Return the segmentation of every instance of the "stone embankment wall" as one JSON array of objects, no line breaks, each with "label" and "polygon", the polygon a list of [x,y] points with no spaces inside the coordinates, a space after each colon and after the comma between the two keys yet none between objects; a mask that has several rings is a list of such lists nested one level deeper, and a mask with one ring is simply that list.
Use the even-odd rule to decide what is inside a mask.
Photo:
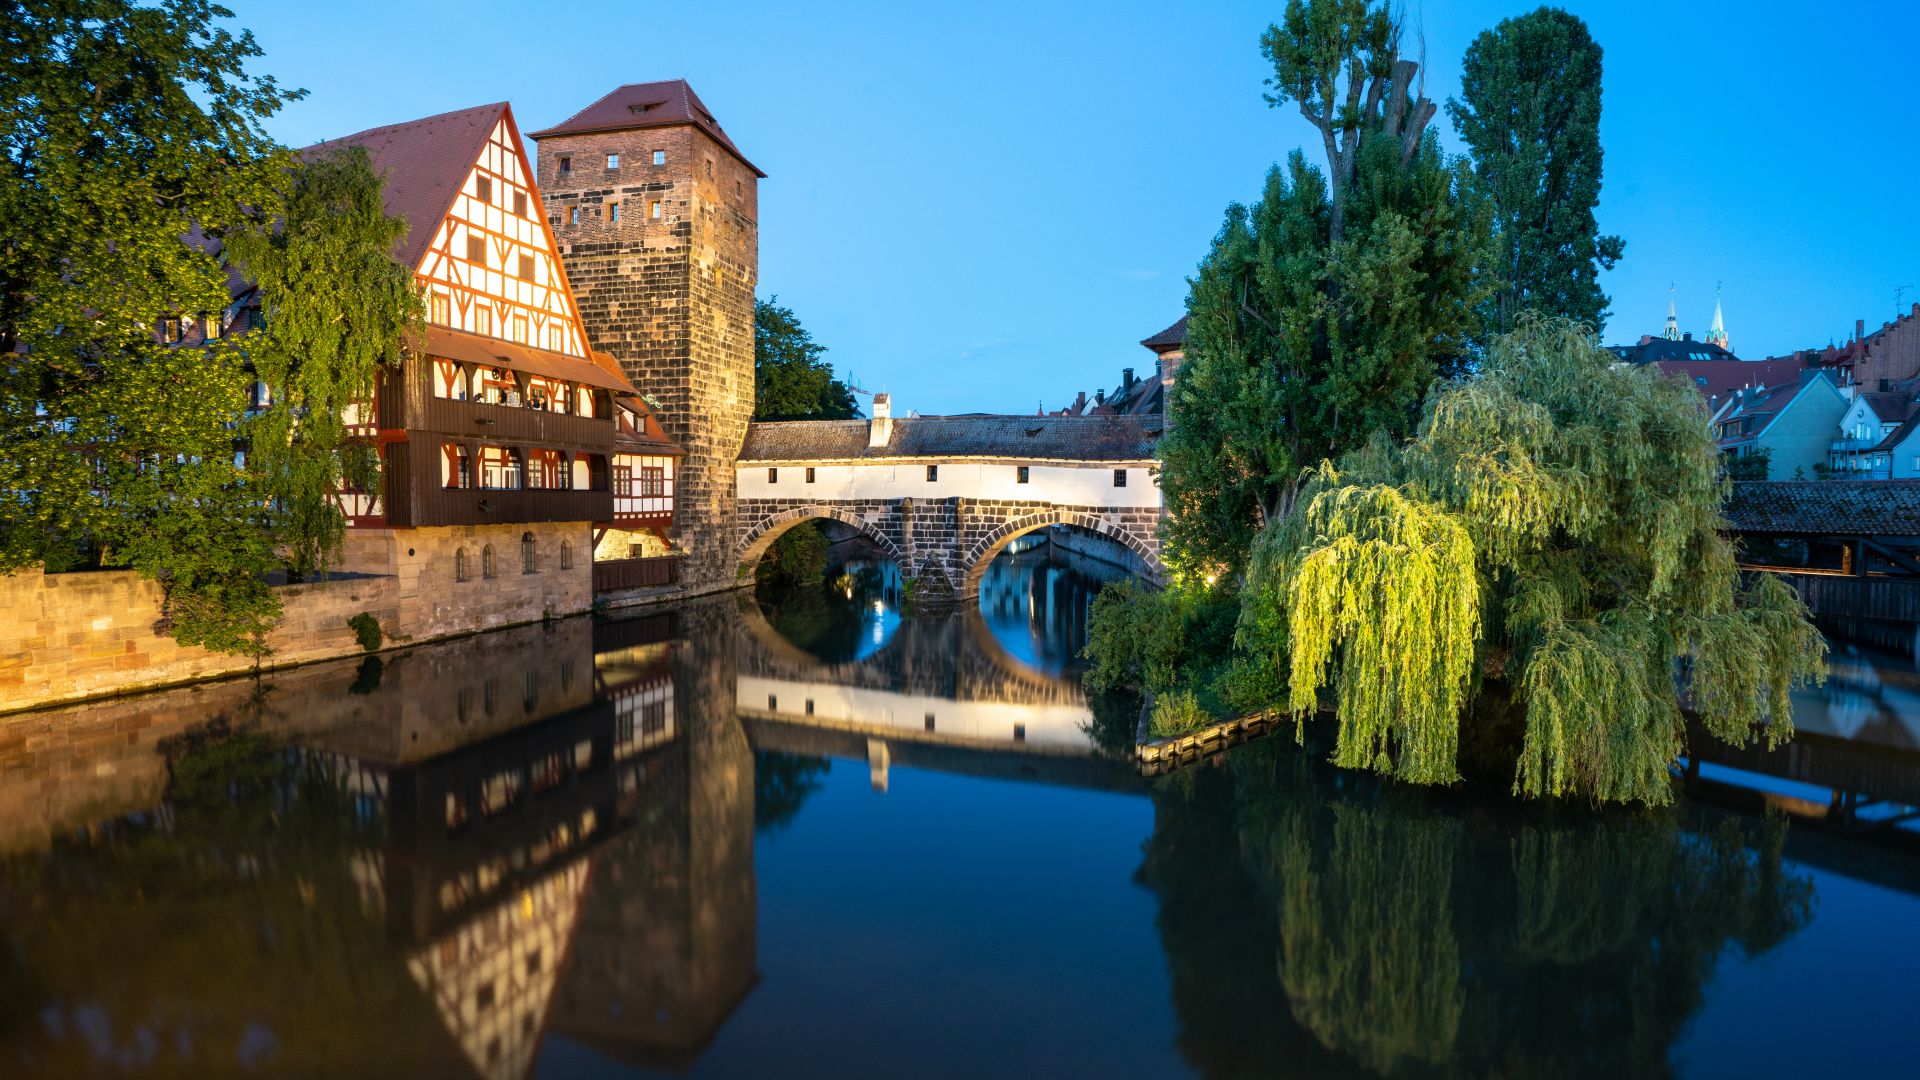
[{"label": "stone embankment wall", "polygon": [[[364,611],[378,619],[391,645],[433,639],[586,611],[592,604],[591,528],[582,523],[350,531],[339,578],[279,588],[285,618],[269,639],[269,667],[358,654],[361,650],[346,620]],[[161,616],[161,589],[130,570],[45,575],[31,570],[0,577],[0,713],[242,673],[254,668],[252,659],[180,645],[154,628]],[[534,537],[532,573],[523,568],[523,536]],[[492,574],[487,574],[487,548],[492,548]]]}]

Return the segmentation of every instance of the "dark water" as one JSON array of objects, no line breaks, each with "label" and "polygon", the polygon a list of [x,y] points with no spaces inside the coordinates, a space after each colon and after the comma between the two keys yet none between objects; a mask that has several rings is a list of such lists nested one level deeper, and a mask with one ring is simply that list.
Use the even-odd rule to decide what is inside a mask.
[{"label": "dark water", "polygon": [[1909,981],[1920,959],[1920,859],[1897,809],[1920,782],[1920,680],[1907,660],[1841,647],[1829,689],[1803,696],[1794,752],[1703,761],[1674,810],[1602,813],[1403,788],[1335,770],[1286,741],[1252,745],[1148,785],[1097,745],[1122,722],[1088,704],[1071,675],[1086,603],[1106,568],[1041,546],[994,566],[978,612],[902,614],[897,577],[869,565],[804,597],[718,598],[606,624],[574,620],[245,681],[0,720],[0,1075],[732,1076],[1911,1075],[1916,1049]]}]

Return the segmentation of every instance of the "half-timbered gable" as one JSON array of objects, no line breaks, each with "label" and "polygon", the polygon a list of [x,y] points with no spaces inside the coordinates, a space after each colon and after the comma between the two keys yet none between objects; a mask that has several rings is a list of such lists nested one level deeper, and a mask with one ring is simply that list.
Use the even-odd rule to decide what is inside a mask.
[{"label": "half-timbered gable", "polygon": [[[313,148],[313,154],[348,145],[363,147],[384,179],[387,209],[409,224],[395,257],[413,269],[426,300],[428,326],[399,369],[384,375],[374,401],[351,411],[355,433],[379,445],[383,484],[376,493],[343,493],[342,504],[356,525],[409,527],[546,521],[639,522],[616,511],[613,460],[621,427],[660,430],[613,358],[592,353],[509,106],[499,103],[371,130]],[[672,520],[670,496],[651,500],[646,525]],[[679,452],[660,434],[648,457]]]}]

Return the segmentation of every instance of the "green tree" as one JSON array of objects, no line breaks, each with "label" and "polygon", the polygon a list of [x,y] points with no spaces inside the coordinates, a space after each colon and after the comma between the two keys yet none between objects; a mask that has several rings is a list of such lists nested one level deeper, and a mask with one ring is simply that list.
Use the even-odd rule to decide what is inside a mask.
[{"label": "green tree", "polygon": [[1600,141],[1602,51],[1580,18],[1558,8],[1544,7],[1510,19],[1479,35],[1464,55],[1461,98],[1449,101],[1448,110],[1473,159],[1477,175],[1496,208],[1497,270],[1503,281],[1492,303],[1492,321],[1499,330],[1512,329],[1522,309],[1567,316],[1600,332],[1608,303],[1597,282],[1597,271],[1613,267],[1625,247],[1619,236],[1598,236],[1594,212],[1600,193],[1603,156]]},{"label": "green tree", "polygon": [[274,203],[288,157],[264,134],[263,123],[296,94],[247,69],[260,51],[251,36],[218,25],[231,13],[203,0],[25,0],[0,18],[0,290],[0,470],[9,510],[0,520],[0,572],[41,564],[55,570],[86,564],[129,565],[164,584],[175,637],[214,648],[255,650],[279,606],[257,578],[271,560],[257,498],[234,459],[236,421],[245,409],[248,378],[227,348],[173,348],[155,332],[164,315],[216,320],[231,301],[216,241]]},{"label": "green tree", "polygon": [[1438,374],[1460,369],[1476,349],[1480,306],[1490,290],[1482,272],[1492,219],[1464,160],[1446,160],[1426,125],[1435,107],[1411,89],[1419,66],[1398,56],[1398,30],[1383,5],[1356,0],[1292,0],[1283,24],[1269,28],[1261,43],[1274,68],[1272,104],[1294,101],[1322,134],[1329,167],[1324,174],[1297,151],[1268,175],[1262,199],[1252,207],[1233,206],[1190,287],[1187,360],[1169,396],[1170,428],[1160,445],[1162,490],[1171,514],[1161,536],[1177,580],[1237,578],[1260,527],[1287,514],[1303,470],[1361,445],[1377,430],[1396,436],[1410,430],[1425,390]]},{"label": "green tree", "polygon": [[404,336],[424,326],[424,308],[411,271],[390,254],[407,230],[406,221],[385,212],[381,181],[363,148],[353,147],[310,159],[291,172],[275,218],[229,235],[225,253],[264,296],[265,325],[238,338],[238,347],[268,392],[268,405],[251,416],[245,426],[251,475],[267,497],[273,534],[294,580],[325,570],[338,553],[346,522],[335,497],[341,487],[377,491],[377,458],[369,445],[351,439],[344,419],[373,400],[377,373],[399,364]]},{"label": "green tree", "polygon": [[1824,676],[1824,641],[1791,589],[1765,574],[1743,587],[1720,513],[1726,491],[1717,452],[1690,387],[1645,369],[1620,366],[1578,323],[1529,317],[1488,351],[1480,374],[1436,388],[1413,437],[1401,445],[1383,439],[1320,469],[1291,516],[1262,534],[1241,613],[1240,644],[1288,672],[1288,706],[1302,718],[1320,709],[1324,689],[1338,717],[1334,763],[1428,784],[1455,781],[1462,719],[1494,673],[1524,720],[1513,784],[1514,793],[1662,804],[1672,799],[1668,765],[1685,746],[1676,675],[1684,674],[1692,707],[1710,735],[1739,745],[1760,736],[1773,746],[1792,735],[1789,688]]},{"label": "green tree", "polygon": [[835,377],[831,365],[823,359],[826,348],[814,341],[791,309],[778,304],[778,297],[755,301],[755,420],[857,419],[860,413],[851,388]]}]

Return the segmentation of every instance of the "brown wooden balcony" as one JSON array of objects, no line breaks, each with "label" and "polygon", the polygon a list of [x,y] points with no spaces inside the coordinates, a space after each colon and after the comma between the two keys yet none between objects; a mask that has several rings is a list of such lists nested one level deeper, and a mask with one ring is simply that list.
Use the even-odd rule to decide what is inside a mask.
[{"label": "brown wooden balcony", "polygon": [[537,444],[548,448],[587,446],[605,454],[611,447],[614,429],[612,420],[592,418],[520,406],[490,404],[428,396],[414,401],[417,406],[400,426],[468,439]]},{"label": "brown wooden balcony", "polygon": [[651,557],[593,561],[593,589],[598,593],[640,588],[669,586],[678,583],[679,556]]},{"label": "brown wooden balcony", "polygon": [[415,493],[409,524],[416,526],[473,525],[553,521],[606,522],[613,517],[613,497],[610,491],[533,489],[527,490],[500,490],[475,488],[451,489],[423,484]]}]

